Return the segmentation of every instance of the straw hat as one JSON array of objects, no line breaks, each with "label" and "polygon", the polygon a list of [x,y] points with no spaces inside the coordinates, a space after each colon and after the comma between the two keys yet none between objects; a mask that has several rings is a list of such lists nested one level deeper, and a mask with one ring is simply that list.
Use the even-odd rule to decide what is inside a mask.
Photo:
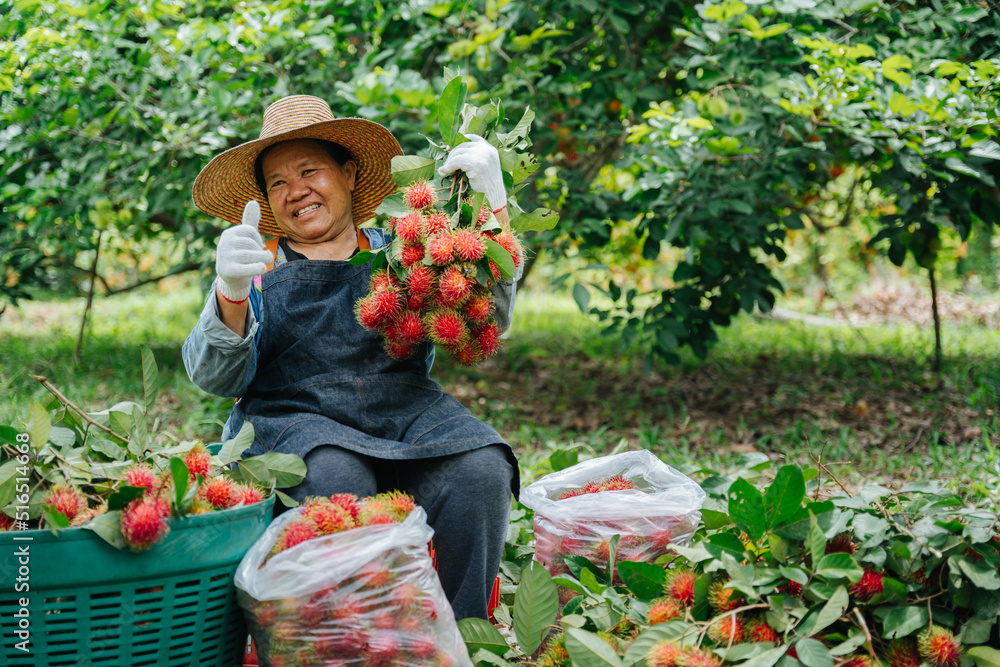
[{"label": "straw hat", "polygon": [[369,219],[382,200],[397,189],[391,175],[391,158],[403,154],[396,140],[386,128],[375,122],[359,118],[335,118],[328,103],[313,96],[297,95],[282,98],[271,104],[264,113],[260,137],[219,154],[199,173],[193,188],[193,201],[200,209],[234,224],[241,224],[243,208],[251,200],[257,200],[261,207],[260,233],[283,237],[266,199],[258,188],[254,172],[255,160],[265,148],[283,141],[307,138],[326,140],[339,144],[349,150],[358,165],[352,199],[353,222],[357,225]]}]

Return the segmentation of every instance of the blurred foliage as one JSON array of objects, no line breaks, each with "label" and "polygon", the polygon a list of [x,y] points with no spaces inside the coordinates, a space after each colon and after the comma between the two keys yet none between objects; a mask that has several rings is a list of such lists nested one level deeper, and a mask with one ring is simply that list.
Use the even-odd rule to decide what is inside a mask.
[{"label": "blurred foliage", "polygon": [[[536,253],[543,249],[597,263],[574,281],[577,303],[606,321],[609,331],[672,362],[685,345],[699,355],[739,310],[770,309],[781,286],[774,273],[809,220],[826,224],[865,224],[872,244],[900,265],[910,256],[924,269],[959,259],[942,251],[942,229],[954,229],[963,243],[975,224],[989,228],[999,219],[997,109],[1000,19],[992,0],[976,3],[942,0],[763,0],[696,3],[683,0],[514,0],[272,1],[244,0],[235,7],[212,0],[127,2],[0,2],[0,254],[3,264],[0,299],[15,301],[39,287],[73,290],[89,286],[90,254],[100,243],[109,252],[159,239],[178,251],[166,273],[210,265],[219,224],[196,211],[188,195],[197,172],[215,153],[256,137],[263,107],[281,95],[306,92],[330,100],[337,115],[367,117],[387,125],[409,154],[424,151],[434,128],[445,66],[466,73],[472,104],[502,99],[508,118],[519,118],[528,105],[539,114],[532,147],[542,165],[521,207],[545,206],[559,211],[561,226],[531,239]],[[834,191],[836,216],[816,208]],[[851,202],[862,193],[877,206],[861,209]],[[831,189],[847,173],[852,181]],[[651,275],[642,263],[660,264]]]}]

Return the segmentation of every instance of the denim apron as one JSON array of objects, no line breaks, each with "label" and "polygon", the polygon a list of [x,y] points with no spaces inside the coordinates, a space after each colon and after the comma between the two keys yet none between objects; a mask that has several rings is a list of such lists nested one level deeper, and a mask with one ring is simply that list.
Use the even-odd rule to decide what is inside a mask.
[{"label": "denim apron", "polygon": [[236,425],[247,418],[254,426],[255,440],[245,457],[274,450],[303,456],[319,445],[334,445],[371,457],[398,460],[445,456],[502,443],[513,460],[509,446],[494,428],[474,417],[471,412],[429,378],[428,356],[430,343],[423,343],[408,360],[394,360],[384,352],[382,337],[361,327],[354,316],[355,302],[367,293],[371,272],[370,264],[355,267],[346,261],[307,260],[288,262],[264,274],[261,281],[260,337],[257,370],[245,394],[233,411]]}]

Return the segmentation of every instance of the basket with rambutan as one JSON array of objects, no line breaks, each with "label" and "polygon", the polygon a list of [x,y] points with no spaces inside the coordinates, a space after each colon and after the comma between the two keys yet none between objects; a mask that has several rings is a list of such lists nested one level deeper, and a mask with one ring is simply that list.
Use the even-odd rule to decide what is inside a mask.
[{"label": "basket with rambutan", "polygon": [[426,513],[407,495],[396,491],[362,499],[347,494],[307,498],[301,506],[278,517],[240,563],[234,582],[259,655],[270,665],[293,664],[302,667],[325,665],[390,665],[406,667],[471,664],[451,610],[432,565],[427,546],[433,532],[426,523]]},{"label": "basket with rambutan", "polygon": [[402,156],[392,159],[392,175],[400,190],[386,199],[376,212],[387,216],[386,224],[392,241],[382,248],[357,254],[351,261],[357,265],[372,261],[372,275],[368,294],[356,303],[356,317],[362,326],[383,336],[387,353],[395,359],[407,359],[428,341],[447,350],[460,365],[473,365],[497,353],[502,331],[495,317],[495,299],[502,294],[505,282],[516,280],[522,273],[525,252],[519,234],[525,231],[551,229],[558,217],[546,208],[524,213],[512,198],[508,200],[509,221],[499,222],[482,193],[473,193],[461,172],[446,179],[437,178],[438,170],[450,150],[466,140],[465,134],[478,134],[498,148],[505,179],[515,186],[525,180],[539,165],[528,151],[528,130],[535,114],[528,109],[511,132],[499,132],[504,110],[499,102],[478,108],[464,104],[465,92],[461,78],[455,78],[446,88],[440,105],[454,109],[440,125],[442,140],[430,146],[434,157]]},{"label": "basket with rambutan", "polygon": [[705,494],[695,482],[665,464],[647,451],[636,451],[591,459],[544,477],[521,491],[521,503],[534,510],[535,557],[553,576],[570,572],[567,559],[583,557],[603,569],[613,561],[653,562],[670,551],[672,545],[685,546],[696,531]]}]

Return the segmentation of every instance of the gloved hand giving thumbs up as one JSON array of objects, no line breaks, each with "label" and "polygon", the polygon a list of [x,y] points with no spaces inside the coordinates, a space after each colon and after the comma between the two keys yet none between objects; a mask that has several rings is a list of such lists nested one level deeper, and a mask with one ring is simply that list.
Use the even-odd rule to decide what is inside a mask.
[{"label": "gloved hand giving thumbs up", "polygon": [[217,243],[216,270],[218,277],[217,285],[220,293],[228,301],[238,303],[245,301],[249,295],[253,278],[264,273],[273,256],[266,250],[258,229],[261,213],[258,201],[250,200],[244,209],[241,225],[231,227],[223,231]]}]

